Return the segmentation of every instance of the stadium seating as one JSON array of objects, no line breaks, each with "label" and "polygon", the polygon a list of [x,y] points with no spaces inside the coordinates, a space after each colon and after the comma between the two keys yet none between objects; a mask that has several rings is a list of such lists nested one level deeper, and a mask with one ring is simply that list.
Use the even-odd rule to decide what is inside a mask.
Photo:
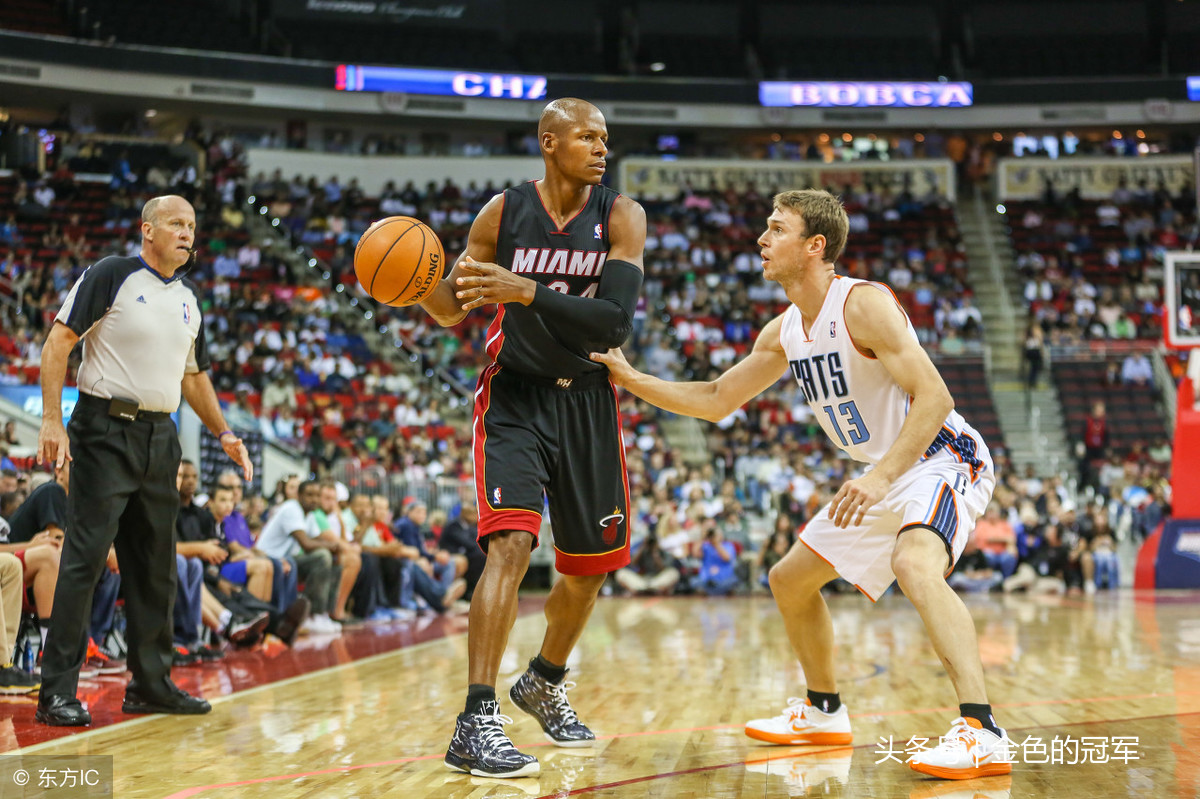
[{"label": "stadium seating", "polygon": [[1118,454],[1125,455],[1136,445],[1146,448],[1162,440],[1169,440],[1159,400],[1161,394],[1151,385],[1143,386],[1115,384],[1109,380],[1109,363],[1104,360],[1089,359],[1056,363],[1053,370],[1054,380],[1063,408],[1068,431],[1075,438],[1081,437],[1085,418],[1090,412],[1095,401],[1102,401],[1106,404],[1110,445]]}]

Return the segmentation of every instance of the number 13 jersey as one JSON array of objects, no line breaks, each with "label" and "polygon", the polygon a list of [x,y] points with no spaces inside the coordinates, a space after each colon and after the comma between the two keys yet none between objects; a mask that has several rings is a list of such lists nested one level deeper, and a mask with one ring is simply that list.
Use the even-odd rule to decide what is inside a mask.
[{"label": "number 13 jersey", "polygon": [[[885,285],[836,275],[811,329],[806,333],[799,308],[793,305],[784,312],[780,339],[790,369],[820,424],[832,442],[856,460],[874,465],[880,461],[898,437],[912,399],[896,382],[881,362],[857,346],[847,331],[844,316],[845,303],[851,291],[861,284],[869,285],[871,290],[890,291]],[[951,411],[923,460],[948,447],[961,460],[977,469],[982,465],[978,452],[981,438],[956,411]],[[916,333],[905,313],[908,334],[917,340]]]}]

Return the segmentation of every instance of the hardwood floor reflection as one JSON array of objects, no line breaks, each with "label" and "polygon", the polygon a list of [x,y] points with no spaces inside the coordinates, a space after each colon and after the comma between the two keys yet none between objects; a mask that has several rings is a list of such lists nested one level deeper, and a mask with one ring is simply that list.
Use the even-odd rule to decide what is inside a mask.
[{"label": "hardwood floor reflection", "polygon": [[[950,686],[910,604],[889,594],[875,606],[852,595],[829,597],[837,636],[842,695],[855,725],[851,747],[774,747],[756,744],[741,733],[746,719],[774,714],[804,686],[770,597],[719,599],[603,599],[571,662],[572,703],[599,738],[592,749],[558,750],[546,744],[537,725],[502,698],[502,711],[515,717],[510,737],[542,761],[540,776],[509,781],[485,780],[446,771],[441,761],[465,691],[467,642],[462,628],[448,628],[422,642],[401,628],[362,629],[321,651],[328,662],[315,671],[280,670],[280,681],[244,688],[250,682],[272,679],[269,659],[237,664],[198,678],[215,711],[204,717],[152,717],[39,744],[24,720],[29,700],[11,703],[12,716],[0,730],[0,744],[23,745],[22,754],[112,754],[116,795],[123,797],[562,797],[576,795],[612,797],[925,797],[1198,796],[1200,786],[1200,593],[1140,594],[1128,591],[1087,598],[971,596],[996,719],[1009,730],[1019,760],[1012,776],[953,783],[924,779],[887,754],[916,738],[938,739],[958,711]],[[500,688],[504,694],[540,644],[545,622],[536,611],[519,618],[503,661]]]}]

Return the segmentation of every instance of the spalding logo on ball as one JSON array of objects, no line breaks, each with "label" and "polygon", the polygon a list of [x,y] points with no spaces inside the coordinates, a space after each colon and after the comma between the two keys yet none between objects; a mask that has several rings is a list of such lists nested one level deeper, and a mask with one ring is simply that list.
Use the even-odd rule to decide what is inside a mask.
[{"label": "spalding logo on ball", "polygon": [[366,230],[357,244],[354,255],[354,269],[359,283],[376,301],[393,306],[408,306],[422,301],[442,278],[445,261],[443,247],[436,234],[420,220],[405,216],[394,216],[377,221]]}]

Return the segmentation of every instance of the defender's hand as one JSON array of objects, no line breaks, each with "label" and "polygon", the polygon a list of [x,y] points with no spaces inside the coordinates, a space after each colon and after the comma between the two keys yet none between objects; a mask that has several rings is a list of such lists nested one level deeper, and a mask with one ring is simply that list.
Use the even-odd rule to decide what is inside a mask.
[{"label": "defender's hand", "polygon": [[620,348],[612,348],[605,352],[594,352],[589,355],[590,359],[596,362],[604,364],[609,370],[611,381],[620,386],[626,386],[637,372],[628,362]]}]

